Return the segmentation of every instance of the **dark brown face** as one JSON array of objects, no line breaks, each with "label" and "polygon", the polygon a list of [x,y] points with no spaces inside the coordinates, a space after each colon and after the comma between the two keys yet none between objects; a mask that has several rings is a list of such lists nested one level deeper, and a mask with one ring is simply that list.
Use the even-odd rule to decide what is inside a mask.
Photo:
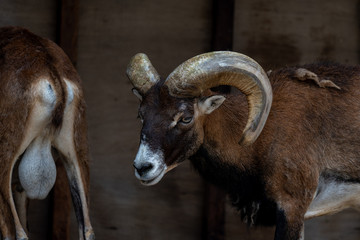
[{"label": "dark brown face", "polygon": [[142,97],[142,101],[139,110],[139,117],[143,124],[141,132],[139,149],[134,161],[135,173],[136,177],[145,185],[153,185],[160,181],[166,172],[172,169],[195,153],[199,148],[203,141],[204,134],[202,124],[205,115],[210,113],[223,103],[226,98],[217,95],[202,99],[196,98],[175,98],[170,95],[166,86],[158,84],[152,88]]},{"label": "dark brown face", "polygon": [[143,125],[141,132],[140,145],[134,164],[136,177],[141,180],[144,185],[151,185],[156,184],[163,177],[165,173],[173,168],[194,153],[198,148],[201,142],[200,134],[196,131],[195,99],[181,99],[170,96],[166,87],[162,86],[161,88],[154,86],[144,97],[141,103],[139,111],[139,117]]}]

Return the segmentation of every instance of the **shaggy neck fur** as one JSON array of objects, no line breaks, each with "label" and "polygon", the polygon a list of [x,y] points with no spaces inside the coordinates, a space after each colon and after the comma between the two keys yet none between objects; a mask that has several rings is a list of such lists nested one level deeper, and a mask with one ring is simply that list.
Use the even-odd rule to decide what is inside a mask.
[{"label": "shaggy neck fur", "polygon": [[[205,119],[204,129],[205,141],[196,153],[190,159],[193,165],[206,180],[227,191],[233,204],[240,212],[243,220],[250,225],[271,225],[275,224],[276,207],[275,203],[266,198],[264,194],[265,190],[263,180],[257,176],[262,176],[259,172],[258,164],[256,159],[251,161],[251,151],[246,151],[246,149],[238,144],[242,131],[247,119],[247,107],[245,97],[241,95],[235,96],[228,95],[227,98],[237,97],[238,98],[243,98],[244,101],[237,101],[237,106],[230,105],[236,101],[226,101],[221,107]],[[240,134],[234,134],[236,132]]]},{"label": "shaggy neck fur", "polygon": [[252,174],[250,170],[244,170],[240,169],[236,166],[229,163],[225,163],[220,160],[218,156],[211,156],[208,150],[202,146],[195,155],[193,155],[190,159],[193,165],[206,180],[227,191],[234,207],[236,207],[241,213],[242,220],[250,225],[274,225],[275,221],[276,207],[275,203],[266,198],[264,194],[265,191],[263,181],[257,177],[256,174]]}]

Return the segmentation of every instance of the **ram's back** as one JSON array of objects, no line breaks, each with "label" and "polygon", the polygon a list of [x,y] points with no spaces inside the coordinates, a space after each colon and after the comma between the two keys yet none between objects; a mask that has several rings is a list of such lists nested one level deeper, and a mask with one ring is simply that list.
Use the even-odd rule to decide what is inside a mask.
[{"label": "ram's back", "polygon": [[[266,150],[260,147],[270,157],[274,159],[289,158],[290,165],[294,164],[300,167],[311,166],[313,171],[347,180],[352,180],[360,181],[360,153],[357,149],[360,145],[360,68],[333,64],[314,64],[298,67],[286,68],[271,72],[269,76],[273,89],[273,104],[264,130],[260,139],[261,146],[266,146]],[[319,80],[317,83],[314,79],[299,76],[298,69],[304,69],[316,74]],[[335,85],[320,86],[319,81],[330,81]]]}]

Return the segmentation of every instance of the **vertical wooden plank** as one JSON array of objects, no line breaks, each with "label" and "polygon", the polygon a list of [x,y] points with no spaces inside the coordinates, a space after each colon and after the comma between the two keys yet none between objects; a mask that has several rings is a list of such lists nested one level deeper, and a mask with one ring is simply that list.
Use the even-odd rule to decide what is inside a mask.
[{"label": "vertical wooden plank", "polygon": [[66,240],[70,239],[70,225],[71,201],[70,190],[68,184],[65,168],[61,162],[61,159],[57,158],[56,164],[57,172],[57,178],[54,187],[52,197],[53,195],[52,208],[52,231],[51,235],[53,240]]},{"label": "vertical wooden plank", "polygon": [[[360,0],[357,0],[356,3],[356,11],[357,27],[357,37],[359,40],[360,36]],[[357,64],[360,64],[360,45],[358,42],[357,49],[357,55],[358,59]]]},{"label": "vertical wooden plank", "polygon": [[205,195],[204,200],[204,206],[203,239],[206,240],[225,240],[225,202],[226,196],[225,192],[212,184],[206,183],[204,195]]},{"label": "vertical wooden plank", "polygon": [[222,50],[233,50],[234,23],[234,7],[235,5],[234,0],[213,0],[213,25],[212,48],[213,51]]},{"label": "vertical wooden plank", "polygon": [[77,53],[78,45],[77,47],[78,39],[79,17],[79,0],[60,0],[61,4],[60,21],[59,44],[60,46],[68,56],[74,65],[76,67],[77,59]]},{"label": "vertical wooden plank", "polygon": [[[204,208],[203,236],[203,240],[225,240],[225,203],[226,195],[224,191],[211,184],[207,183],[205,187]],[[234,13],[234,0],[213,0],[213,25],[212,48],[213,51],[224,50],[232,50],[233,46],[233,35]]]},{"label": "vertical wooden plank", "polygon": [[138,149],[141,124],[136,118],[139,102],[130,90],[132,86],[124,73],[131,57],[140,51],[147,54],[158,72],[164,77],[183,61],[199,53],[210,50],[212,22],[212,7],[208,0],[184,0],[180,1],[158,0],[147,1],[131,0],[108,0],[100,2],[96,0],[80,1],[79,54],[77,68],[82,77],[87,98],[89,127],[89,138],[92,154],[91,171],[91,216],[97,239],[122,239],[139,240],[144,239],[199,240],[201,236],[201,228],[204,185],[200,177],[193,169],[188,160],[168,173],[160,183],[151,187],[143,187],[136,178],[132,164]]},{"label": "vertical wooden plank", "polygon": [[[52,215],[52,240],[66,240],[70,239],[70,224],[71,220],[70,216],[71,210],[71,197],[66,172],[64,167],[60,160],[62,159],[57,159],[56,165],[57,167],[57,180],[56,180],[53,192]],[[79,9],[79,0],[59,0],[59,6],[60,10],[59,15],[58,40],[58,44],[68,56],[72,62],[76,67],[77,59],[78,25],[79,19],[78,15]]]}]

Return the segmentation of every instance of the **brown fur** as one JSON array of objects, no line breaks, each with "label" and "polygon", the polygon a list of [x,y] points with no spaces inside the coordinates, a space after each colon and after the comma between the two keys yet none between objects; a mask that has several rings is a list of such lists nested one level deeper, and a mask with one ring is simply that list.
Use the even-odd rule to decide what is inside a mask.
[{"label": "brown fur", "polygon": [[153,149],[164,149],[166,166],[170,166],[189,157],[194,165],[204,177],[228,191],[234,200],[237,199],[235,205],[245,212],[255,203],[265,207],[265,213],[259,212],[266,220],[259,219],[258,223],[277,224],[276,239],[299,239],[303,225],[304,215],[315,193],[320,175],[328,174],[343,181],[360,182],[360,154],[358,150],[360,143],[359,133],[360,129],[360,99],[358,91],[360,87],[360,68],[342,66],[334,64],[313,64],[300,67],[316,74],[319,79],[327,79],[339,87],[320,88],[315,81],[302,81],[296,72],[299,67],[288,68],[272,71],[269,76],[273,91],[273,101],[270,113],[264,128],[258,139],[250,147],[237,144],[247,120],[247,99],[240,93],[226,94],[227,100],[216,110],[209,115],[195,116],[195,122],[186,128],[179,126],[175,127],[177,132],[163,131],[177,111],[181,102],[187,105],[186,111],[196,112],[196,104],[203,98],[185,99],[177,99],[169,95],[166,87],[161,81],[146,93],[141,104],[140,111],[145,121],[142,132]]},{"label": "brown fur", "polygon": [[[0,229],[3,236],[13,239],[15,235],[15,230],[14,225],[19,228],[16,216],[13,216],[9,207],[12,204],[9,197],[11,193],[7,189],[10,179],[10,166],[18,159],[14,159],[27,127],[27,122],[33,107],[34,97],[32,86],[40,78],[46,77],[51,82],[57,95],[57,100],[51,123],[54,132],[59,131],[65,120],[63,119],[66,102],[66,86],[63,80],[65,78],[76,86],[78,90],[78,94],[74,99],[76,106],[76,114],[74,122],[74,143],[77,155],[77,159],[68,159],[64,157],[65,162],[70,162],[70,168],[74,168],[72,161],[76,161],[80,168],[80,177],[84,186],[79,186],[85,190],[86,201],[88,201],[89,181],[87,134],[85,115],[85,105],[79,76],[68,58],[64,53],[57,45],[50,41],[39,37],[22,28],[16,27],[0,28],[0,141],[1,145],[0,154],[1,167],[0,190]],[[68,173],[68,177],[75,175],[77,173]],[[27,237],[20,235],[19,237]]]},{"label": "brown fur", "polygon": [[[260,176],[265,184],[266,195],[275,202],[285,211],[289,224],[301,225],[301,219],[311,201],[317,186],[319,175],[327,171],[337,175],[344,179],[350,179],[360,181],[360,156],[356,147],[360,142],[358,135],[360,124],[359,118],[360,108],[357,90],[360,86],[360,82],[358,78],[359,69],[334,66],[318,66],[312,65],[306,67],[324,78],[331,79],[342,88],[341,92],[335,89],[320,89],[315,84],[298,82],[294,75],[294,69],[285,69],[273,72],[269,77],[272,83],[274,99],[268,120],[261,135],[251,148],[238,146],[236,142],[246,121],[246,109],[243,104],[237,104],[238,99],[230,98],[219,110],[208,117],[208,125],[204,125],[206,149],[216,149],[217,154],[223,161],[227,161],[241,169],[250,169],[261,174]],[[210,139],[218,145],[206,143]]]}]

